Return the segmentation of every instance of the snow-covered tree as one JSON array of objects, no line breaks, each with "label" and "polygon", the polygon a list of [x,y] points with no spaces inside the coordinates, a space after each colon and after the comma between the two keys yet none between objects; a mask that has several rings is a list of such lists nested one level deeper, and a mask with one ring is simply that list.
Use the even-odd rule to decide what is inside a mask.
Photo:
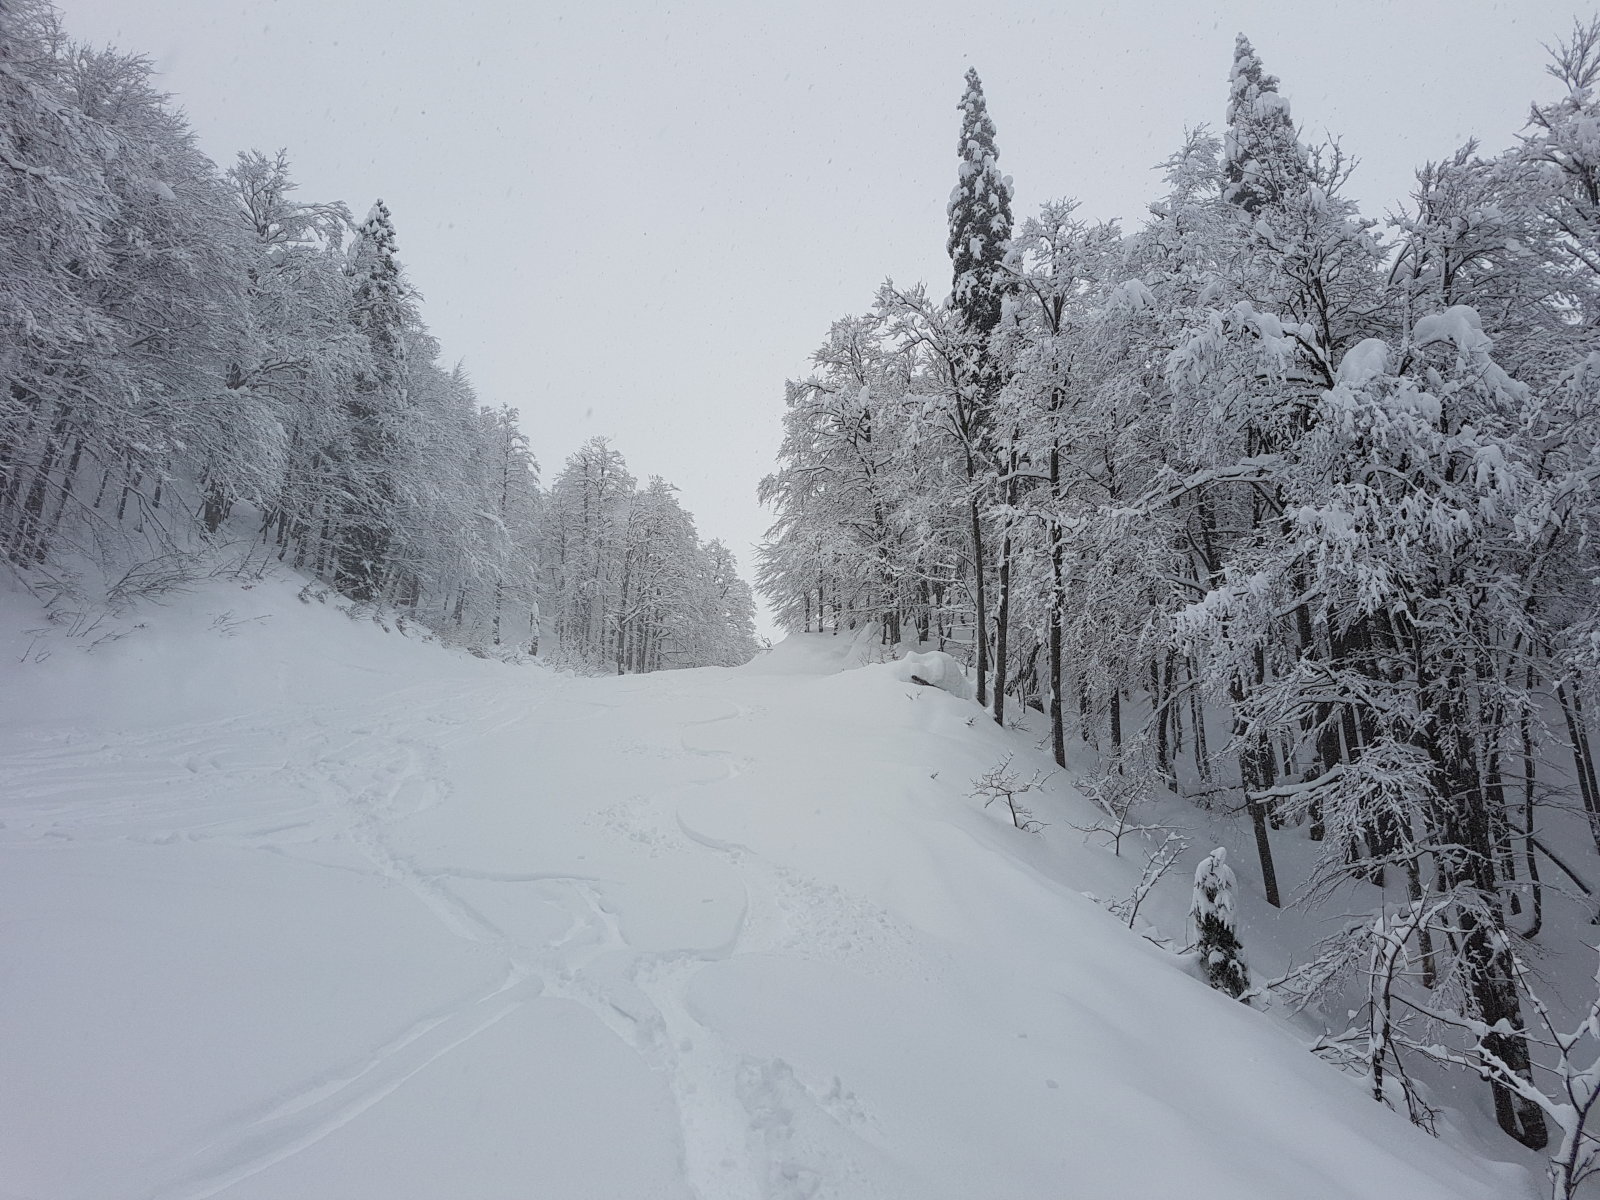
[{"label": "snow-covered tree", "polygon": [[[999,172],[995,125],[989,115],[981,81],[975,69],[969,69],[965,75],[966,88],[958,106],[962,116],[957,152],[959,160],[958,179],[948,201],[949,234],[946,247],[953,266],[953,302],[975,338],[974,353],[982,365],[988,358],[982,339],[998,326],[1008,283],[1004,265],[1012,233],[1011,180]],[[992,386],[992,380],[985,379],[980,368],[977,383]]]},{"label": "snow-covered tree", "polygon": [[395,512],[414,428],[410,424],[410,369],[405,331],[414,318],[409,289],[398,264],[396,231],[388,208],[379,199],[358,229],[350,251],[351,321],[366,340],[367,362],[358,370],[346,400],[347,427],[337,454],[347,503],[338,518],[337,581],[355,600],[375,601],[392,585],[410,597],[417,586],[392,555]]},{"label": "snow-covered tree", "polygon": [[1252,215],[1268,204],[1279,202],[1303,187],[1308,176],[1306,151],[1300,146],[1287,101],[1279,94],[1277,77],[1267,74],[1247,37],[1241,33],[1236,39],[1226,117],[1224,198]]},{"label": "snow-covered tree", "polygon": [[[380,201],[358,227],[343,204],[300,201],[285,153],[244,152],[225,174],[201,154],[184,119],[157,89],[147,59],[72,44],[46,0],[8,0],[0,6],[0,550],[18,570],[47,571],[50,588],[76,588],[85,569],[105,574],[112,599],[182,580],[202,554],[272,555],[371,606],[391,606],[471,645],[532,645],[542,603],[591,658],[616,630],[615,557],[606,538],[604,505],[574,544],[565,484],[547,499],[514,410],[484,411],[463,370],[444,368],[399,260],[393,217]],[[678,572],[669,611],[675,659],[732,662],[754,651],[749,598],[724,550],[703,549],[685,513],[671,551],[653,546]],[[570,548],[602,571],[562,570],[560,555]],[[631,478],[616,503],[633,504]]]},{"label": "snow-covered tree", "polygon": [[[957,316],[959,339],[951,418],[962,444],[967,466],[979,702],[985,702],[989,666],[988,587],[981,493],[990,475],[986,460],[993,451],[989,410],[1002,379],[991,339],[1000,322],[1009,281],[1004,266],[1012,232],[1011,180],[999,171],[994,127],[976,69],[969,69],[959,108],[963,116],[957,146],[958,178],[947,205],[949,228],[947,247],[953,268],[952,305]],[[1002,582],[997,627],[999,670],[1004,675],[1008,592]],[[1004,679],[995,688],[996,719],[1002,719]],[[1003,553],[1000,570],[1009,574],[1010,558]]]},{"label": "snow-covered tree", "polygon": [[1212,987],[1238,998],[1249,988],[1249,975],[1236,930],[1235,897],[1237,882],[1232,868],[1227,865],[1225,848],[1219,847],[1206,856],[1196,868],[1191,903],[1191,918],[1194,924],[1198,961],[1207,980]]}]

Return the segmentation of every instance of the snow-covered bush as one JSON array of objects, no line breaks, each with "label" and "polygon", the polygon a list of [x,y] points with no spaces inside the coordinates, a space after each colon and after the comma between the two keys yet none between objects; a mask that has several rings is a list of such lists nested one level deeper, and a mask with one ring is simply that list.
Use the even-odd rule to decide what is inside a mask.
[{"label": "snow-covered bush", "polygon": [[1026,780],[1011,770],[1012,758],[1008,755],[987,772],[973,781],[974,790],[970,795],[983,798],[985,809],[997,801],[1003,801],[1016,828],[1025,832],[1039,832],[1045,826],[1033,816],[1032,811],[1020,802],[1019,797],[1027,792],[1039,790],[1043,783],[1043,776],[1036,772]]},{"label": "snow-covered bush", "polygon": [[1203,859],[1196,870],[1191,911],[1197,930],[1196,946],[1201,966],[1210,985],[1237,998],[1249,988],[1249,974],[1235,929],[1234,897],[1236,889],[1236,877],[1226,862],[1226,849],[1218,847]]}]

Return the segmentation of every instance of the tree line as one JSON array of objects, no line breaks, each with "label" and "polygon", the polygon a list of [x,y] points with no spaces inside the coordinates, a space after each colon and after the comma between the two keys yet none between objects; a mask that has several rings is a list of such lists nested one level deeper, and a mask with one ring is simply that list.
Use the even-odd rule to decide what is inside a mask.
[{"label": "tree line", "polygon": [[547,491],[513,407],[482,407],[462,366],[445,367],[399,258],[394,217],[380,200],[359,223],[344,204],[300,200],[285,153],[244,152],[222,171],[198,149],[193,131],[157,89],[147,58],[73,43],[47,0],[0,0],[0,513],[0,553],[39,588],[78,589],[86,563],[106,568],[113,600],[183,579],[206,548],[231,544],[320,578],[358,604],[388,607],[467,644],[523,646],[578,665],[624,670],[743,661],[754,653],[753,600],[722,543],[704,543],[664,482],[637,491],[615,451],[596,441],[577,451]]},{"label": "tree line", "polygon": [[[1569,850],[1540,828],[1554,808],[1576,808],[1600,854],[1600,796],[1585,722],[1600,678],[1600,405],[1600,96],[1600,22],[1556,45],[1550,67],[1562,97],[1533,107],[1517,146],[1493,155],[1470,143],[1419,169],[1409,204],[1380,224],[1345,194],[1353,163],[1336,140],[1309,146],[1250,42],[1236,42],[1221,134],[1198,126],[1164,165],[1164,191],[1137,232],[1082,219],[1068,198],[1015,221],[979,76],[967,72],[949,213],[950,295],[884,283],[867,312],[834,323],[808,377],[788,383],[780,464],[760,488],[776,515],[757,573],[781,623],[795,630],[881,621],[886,641],[928,643],[965,658],[995,722],[1018,704],[1046,712],[1057,763],[1081,742],[1085,767],[1141,789],[1169,788],[1249,820],[1264,896],[1280,906],[1286,884],[1306,902],[1376,883],[1391,903],[1340,936],[1320,963],[1346,984],[1379,955],[1431,1015],[1478,1031],[1474,1061],[1491,1082],[1499,1125],[1530,1147],[1549,1140],[1546,1112],[1534,1099],[1522,951],[1540,932],[1551,886],[1587,888]],[[1289,831],[1318,843],[1313,877],[1280,881],[1272,846]],[[1361,1053],[1383,1099],[1402,1043],[1390,1037]]]}]

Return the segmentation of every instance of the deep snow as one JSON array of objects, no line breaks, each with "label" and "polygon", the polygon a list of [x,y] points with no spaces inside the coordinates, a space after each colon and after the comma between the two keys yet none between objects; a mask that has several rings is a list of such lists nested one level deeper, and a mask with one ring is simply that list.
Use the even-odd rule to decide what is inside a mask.
[{"label": "deep snow", "polygon": [[1307,1052],[1284,1026],[1205,987],[1082,894],[1127,892],[1129,868],[1068,829],[1089,813],[1058,777],[1034,806],[1053,829],[1035,838],[970,798],[971,780],[1009,752],[1033,766],[1032,740],[993,727],[968,700],[898,680],[893,664],[848,669],[848,639],[793,637],[748,667],[589,680],[477,658],[349,619],[332,604],[298,603],[294,583],[266,580],[249,588],[217,583],[140,614],[120,641],[41,624],[27,597],[0,595],[0,1195],[10,1200],[650,1198],[1312,1198],[1499,1199],[1534,1194],[1531,1174],[1427,1138]]}]

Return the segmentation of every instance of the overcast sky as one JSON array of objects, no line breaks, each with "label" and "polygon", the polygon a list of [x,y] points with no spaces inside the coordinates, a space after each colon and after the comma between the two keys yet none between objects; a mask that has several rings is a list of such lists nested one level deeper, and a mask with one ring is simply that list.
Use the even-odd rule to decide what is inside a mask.
[{"label": "overcast sky", "polygon": [[1160,182],[1151,167],[1178,147],[1185,126],[1221,122],[1234,34],[1247,32],[1310,135],[1332,130],[1362,162],[1351,189],[1377,217],[1406,195],[1413,167],[1477,135],[1489,151],[1510,146],[1532,98],[1554,95],[1540,44],[1566,33],[1574,8],[1557,0],[1392,0],[1388,2],[1074,3],[609,4],[395,0],[60,0],[69,31],[82,40],[148,53],[219,164],[244,147],[289,149],[303,199],[345,199],[360,217],[377,196],[392,208],[405,262],[448,361],[464,358],[485,402],[517,405],[548,481],[584,437],[610,435],[640,479],[658,473],[678,485],[704,536],[727,539],[747,573],[768,518],[753,495],[779,444],[783,379],[801,374],[833,317],[865,308],[883,277],[948,289],[944,205],[955,176],[956,105],[967,65],[980,69],[1019,217],[1052,196],[1078,196],[1087,216],[1137,222]]}]

